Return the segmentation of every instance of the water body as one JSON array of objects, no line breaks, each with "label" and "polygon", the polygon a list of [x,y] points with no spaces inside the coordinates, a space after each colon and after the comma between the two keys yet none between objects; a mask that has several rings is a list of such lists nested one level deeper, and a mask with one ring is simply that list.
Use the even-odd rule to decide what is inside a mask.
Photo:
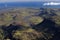
[{"label": "water body", "polygon": [[50,3],[48,2],[10,2],[8,3],[0,3],[0,8],[4,8],[15,7],[34,7],[41,8],[39,7],[44,8],[60,8],[60,5],[44,5],[44,3]]}]

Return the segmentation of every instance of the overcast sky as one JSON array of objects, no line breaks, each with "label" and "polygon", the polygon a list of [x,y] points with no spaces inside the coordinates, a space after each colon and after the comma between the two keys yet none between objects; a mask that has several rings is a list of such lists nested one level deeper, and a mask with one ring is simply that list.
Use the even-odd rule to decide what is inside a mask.
[{"label": "overcast sky", "polygon": [[60,1],[60,0],[0,0],[0,2],[20,2],[18,1],[22,2],[31,1]]}]

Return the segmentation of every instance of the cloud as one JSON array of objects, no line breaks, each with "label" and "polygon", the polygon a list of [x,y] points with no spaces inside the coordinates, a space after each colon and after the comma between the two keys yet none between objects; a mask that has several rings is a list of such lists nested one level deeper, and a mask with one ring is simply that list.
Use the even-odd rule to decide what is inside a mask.
[{"label": "cloud", "polygon": [[18,2],[21,1],[19,2],[23,1],[21,2],[25,1],[23,2],[28,1],[60,1],[60,0],[0,0],[0,2]]},{"label": "cloud", "polygon": [[48,3],[46,3],[42,4],[45,6],[46,5],[60,5],[60,3],[56,2],[52,2]]},{"label": "cloud", "polygon": [[40,0],[0,0],[0,2],[12,2],[23,1],[21,2],[25,1],[23,2],[28,1],[42,1]]}]

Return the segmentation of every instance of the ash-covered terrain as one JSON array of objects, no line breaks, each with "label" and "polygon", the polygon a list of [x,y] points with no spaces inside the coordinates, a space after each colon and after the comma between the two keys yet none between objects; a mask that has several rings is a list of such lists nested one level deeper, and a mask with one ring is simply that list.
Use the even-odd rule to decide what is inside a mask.
[{"label": "ash-covered terrain", "polygon": [[60,40],[60,9],[56,8],[8,8],[6,9],[1,9],[0,12],[0,40]]}]

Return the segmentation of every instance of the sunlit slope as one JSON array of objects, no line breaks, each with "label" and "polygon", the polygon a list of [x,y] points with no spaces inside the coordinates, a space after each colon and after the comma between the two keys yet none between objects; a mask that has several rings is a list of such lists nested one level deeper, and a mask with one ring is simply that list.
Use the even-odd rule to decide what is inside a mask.
[{"label": "sunlit slope", "polygon": [[[0,10],[0,29],[1,27],[0,32],[0,40],[49,40],[53,38],[56,39],[53,37],[57,37],[56,36],[60,31],[59,32],[60,28],[60,20],[59,16],[60,18],[59,13],[60,15],[59,9],[55,9],[43,8],[10,8],[8,9]],[[57,25],[56,26],[56,24],[57,24]],[[57,27],[57,28],[56,29],[56,27]],[[58,27],[59,27],[59,28],[58,29]]]},{"label": "sunlit slope", "polygon": [[32,24],[36,25],[37,24],[42,22],[43,20],[44,19],[36,15],[40,14],[38,13],[39,11],[39,9],[29,8],[14,8],[16,9],[12,8],[14,9],[8,9],[10,10],[5,9],[8,10],[1,13],[0,14],[0,25],[5,25],[14,24],[12,23],[21,25],[26,26],[30,26]]}]

